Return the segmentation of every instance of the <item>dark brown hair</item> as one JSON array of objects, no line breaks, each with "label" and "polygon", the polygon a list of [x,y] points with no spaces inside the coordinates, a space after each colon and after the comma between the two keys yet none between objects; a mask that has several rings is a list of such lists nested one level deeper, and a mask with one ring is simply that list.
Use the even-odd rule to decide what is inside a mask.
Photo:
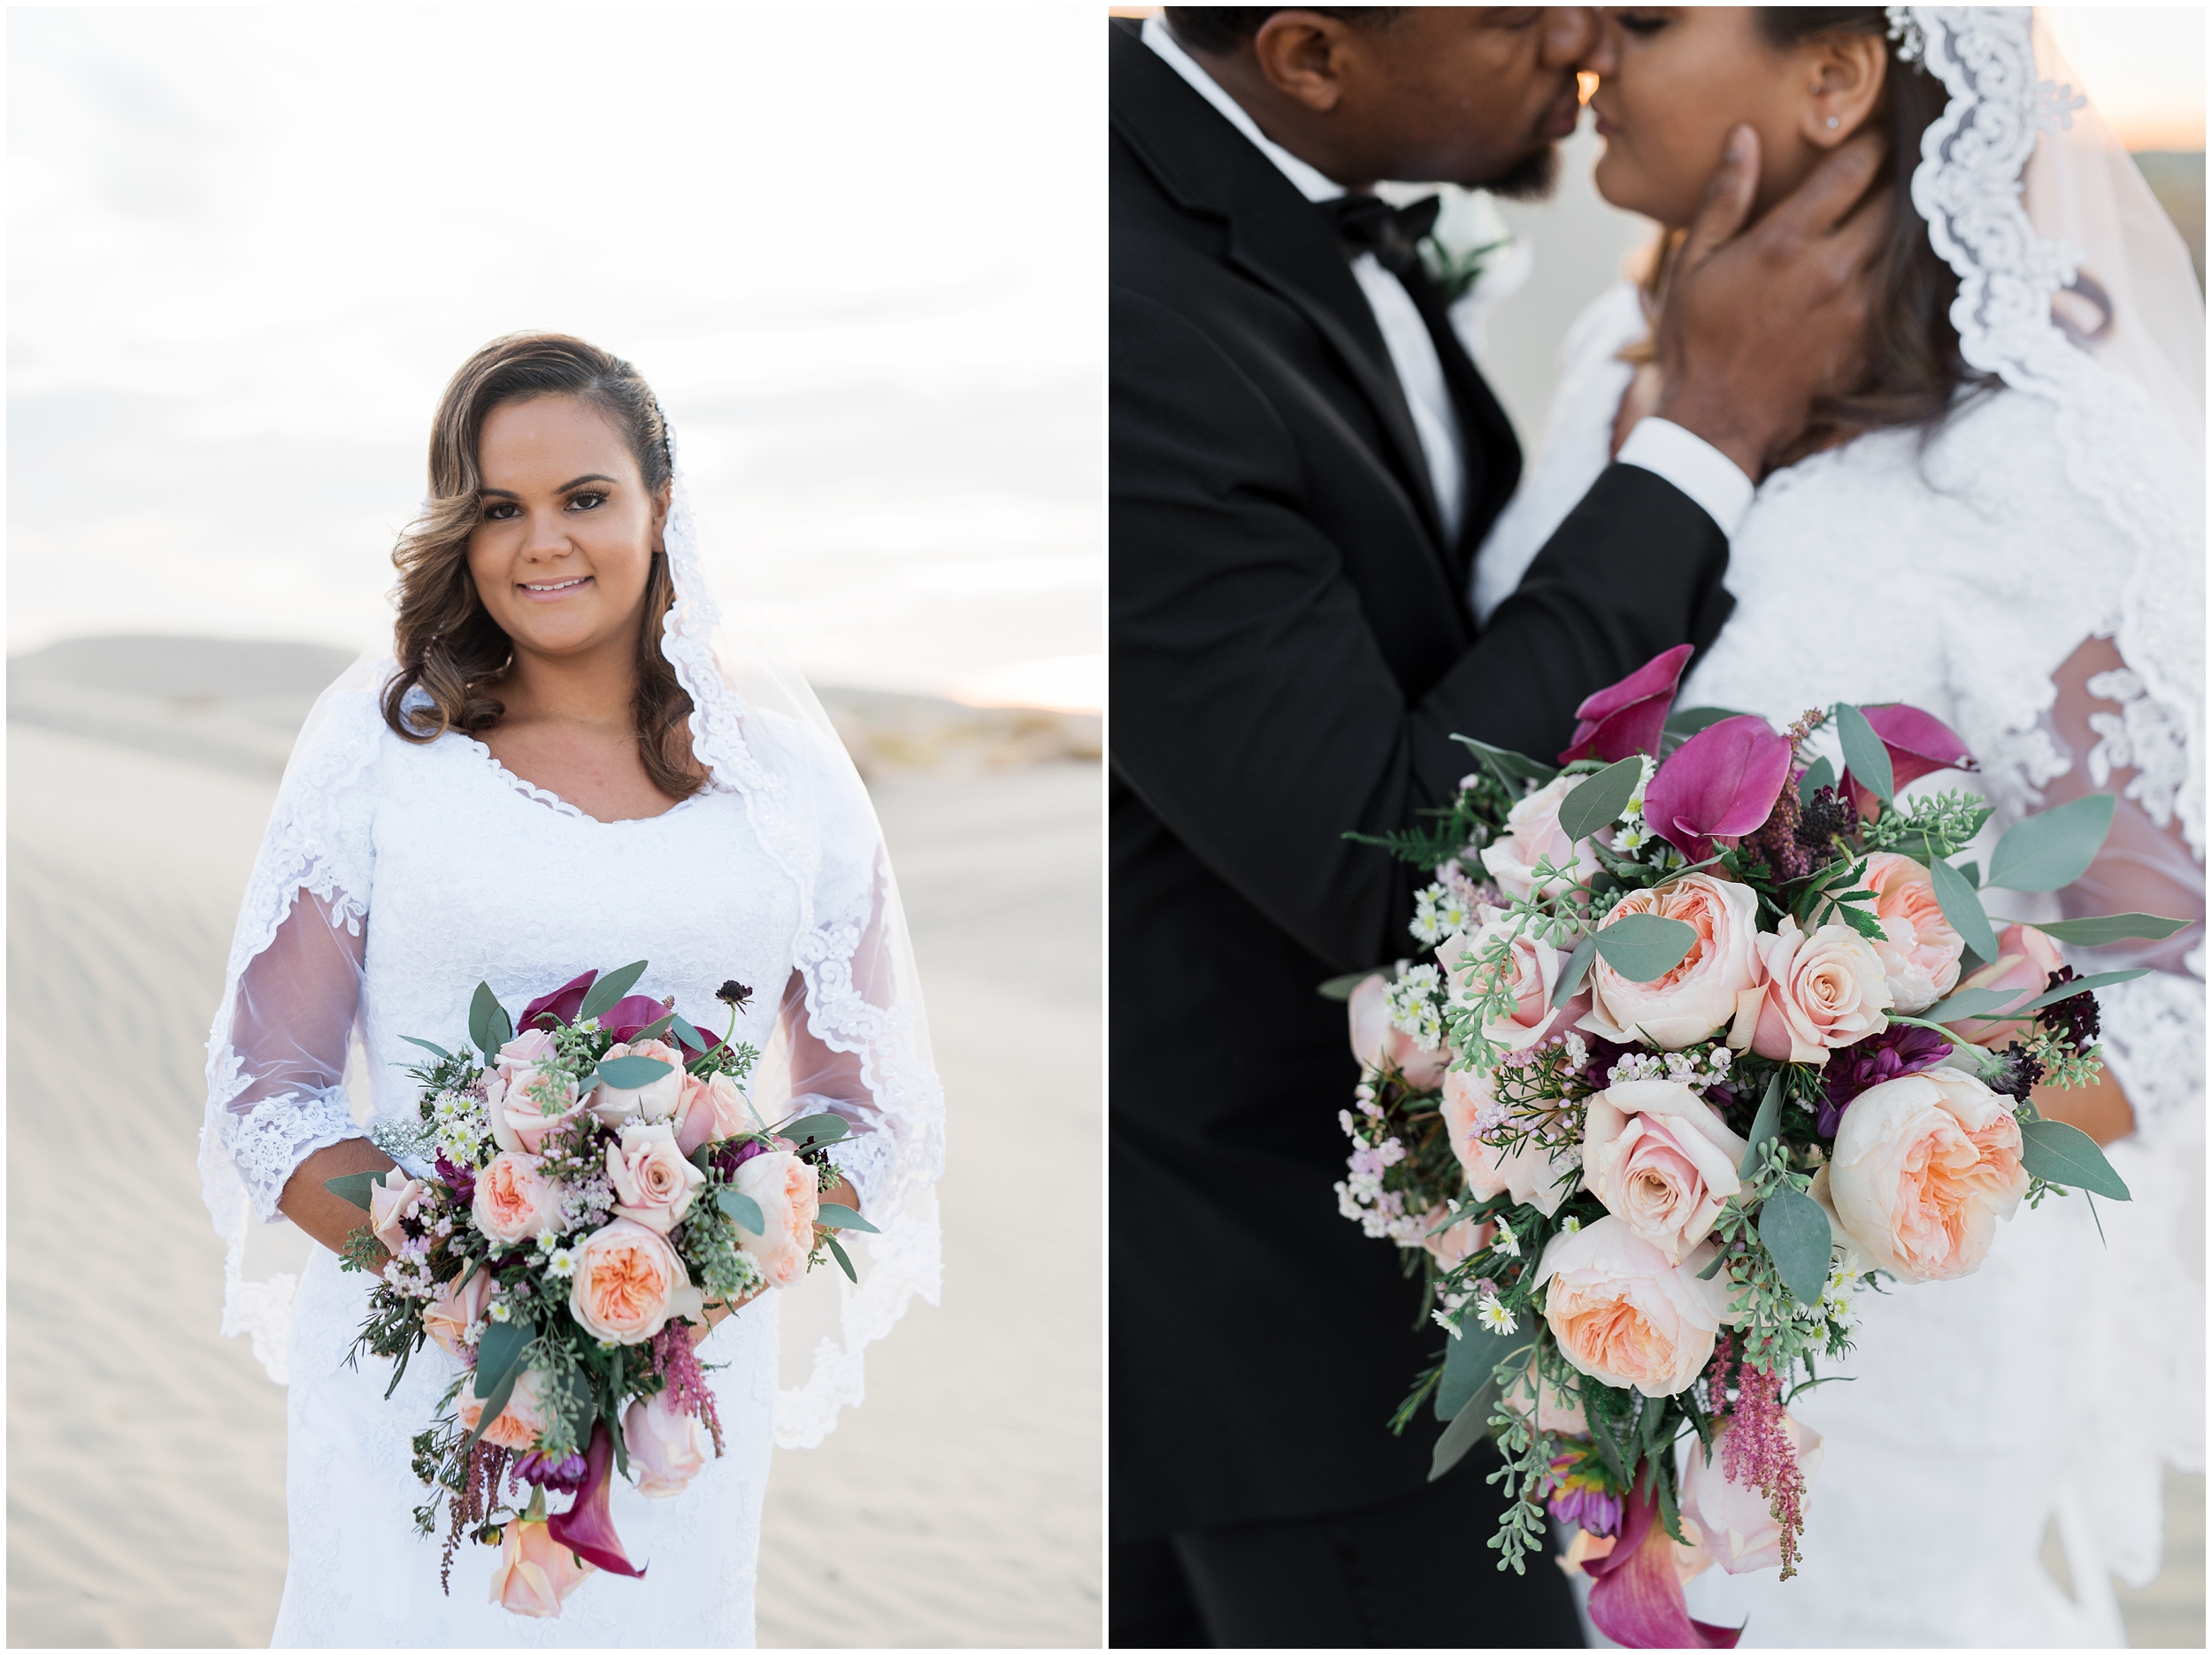
[{"label": "dark brown hair", "polygon": [[[1250,42],[1268,19],[1285,7],[1165,7],[1164,13],[1174,35],[1185,47],[1217,57],[1236,52]],[[1394,21],[1407,8],[1394,6],[1300,8],[1361,27],[1381,27]]]},{"label": "dark brown hair", "polygon": [[[578,339],[554,333],[517,333],[492,341],[463,364],[444,390],[434,422],[428,455],[429,502],[392,554],[400,575],[395,642],[398,670],[384,693],[385,722],[405,740],[425,744],[454,729],[472,736],[495,725],[506,709],[494,692],[512,662],[512,642],[483,607],[467,568],[467,546],[481,512],[479,445],[484,423],[495,408],[547,395],[574,395],[599,410],[626,441],[648,494],[656,494],[672,478],[672,464],[664,422],[651,389],[631,364]],[[637,648],[637,681],[632,709],[641,759],[654,786],[678,801],[695,793],[704,782],[691,755],[687,719],[693,705],[660,647],[663,623],[675,596],[666,555],[653,552]],[[419,687],[431,704],[409,709],[404,703]]]},{"label": "dark brown hair", "polygon": [[[1814,407],[1811,427],[1781,463],[1871,429],[1916,426],[1930,436],[1965,402],[1959,392],[1978,393],[1994,387],[1995,378],[1966,364],[1949,312],[1958,293],[1957,276],[1932,247],[1928,228],[1910,198],[1910,180],[1920,157],[1923,134],[1947,107],[1947,89],[1918,63],[1900,58],[1896,42],[1889,42],[1883,93],[1870,120],[1883,125],[1888,153],[1877,183],[1893,187],[1889,224],[1871,272],[1872,289],[1878,296],[1869,315],[1864,374],[1849,394],[1822,398]],[[1884,7],[1755,7],[1757,28],[1769,45],[1784,50],[1828,34],[1886,36],[1889,24]],[[1658,249],[1646,286],[1656,291],[1679,239],[1678,233]]]}]

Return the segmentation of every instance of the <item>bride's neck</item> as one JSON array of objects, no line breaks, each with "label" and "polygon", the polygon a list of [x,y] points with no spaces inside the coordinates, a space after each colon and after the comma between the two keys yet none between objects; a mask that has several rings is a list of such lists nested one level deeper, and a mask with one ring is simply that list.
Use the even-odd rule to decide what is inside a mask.
[{"label": "bride's neck", "polygon": [[557,723],[628,727],[638,682],[634,650],[618,644],[580,656],[546,656],[517,648],[508,670],[499,681],[496,692],[507,709],[503,721]]}]

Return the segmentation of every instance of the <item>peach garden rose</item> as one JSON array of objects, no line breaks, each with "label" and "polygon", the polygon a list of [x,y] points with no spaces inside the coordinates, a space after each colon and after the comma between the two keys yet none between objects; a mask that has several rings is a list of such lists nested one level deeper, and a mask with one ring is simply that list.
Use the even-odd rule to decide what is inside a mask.
[{"label": "peach garden rose", "polygon": [[618,1344],[635,1345],[651,1338],[673,1315],[696,1319],[703,1314],[702,1297],[664,1235],[628,1219],[618,1219],[589,1235],[577,1246],[569,1307],[577,1322],[590,1336]]},{"label": "peach garden rose", "polygon": [[[519,1453],[534,1449],[541,1433],[552,1423],[552,1414],[545,1392],[545,1377],[539,1369],[527,1369],[518,1377],[502,1412],[484,1431],[483,1442]],[[488,1401],[475,1395],[473,1376],[464,1380],[457,1404],[458,1422],[465,1431],[475,1430]]]},{"label": "peach garden rose", "polygon": [[787,1287],[803,1277],[814,1245],[814,1222],[818,1214],[819,1198],[815,1168],[788,1151],[776,1151],[753,1156],[738,1168],[733,1186],[757,1202],[765,1221],[765,1234],[757,1237],[740,1227],[737,1233],[739,1247],[751,1256],[771,1284]]},{"label": "peach garden rose", "polygon": [[1942,914],[1929,870],[1915,859],[1891,851],[1870,854],[1865,884],[1874,893],[1873,915],[1882,923],[1886,937],[1870,944],[1882,965],[1896,1012],[1915,1016],[1952,991],[1957,982],[1964,943]]},{"label": "peach garden rose", "polygon": [[1697,935],[1687,955],[1655,982],[1637,983],[1624,977],[1600,954],[1594,959],[1588,977],[1591,1007],[1577,1026],[1623,1044],[1649,1044],[1670,1051],[1697,1044],[1727,1026],[1737,1015],[1739,995],[1763,981],[1755,893],[1740,884],[1701,873],[1686,875],[1656,889],[1628,891],[1610,909],[1599,929],[1632,914],[1651,914],[1689,924]]},{"label": "peach garden rose", "polygon": [[1556,1234],[1546,1246],[1535,1283],[1546,1288],[1543,1313],[1564,1357],[1578,1370],[1617,1389],[1632,1388],[1654,1399],[1671,1396],[1694,1381],[1710,1358],[1727,1306],[1727,1288],[1717,1280],[1697,1279],[1713,1254],[1709,1242],[1677,1265],[1617,1217],[1609,1215],[1576,1231]]},{"label": "peach garden rose", "polygon": [[504,1248],[518,1245],[554,1229],[561,1210],[563,1190],[558,1184],[544,1176],[539,1156],[515,1151],[501,1151],[476,1176],[471,1214],[480,1231]]},{"label": "peach garden rose", "polygon": [[1842,1116],[1829,1163],[1825,1192],[1843,1229],[1876,1265],[1906,1282],[1950,1280],[1977,1272],[1987,1255],[1998,1218],[2009,1218],[2027,1190],[2028,1178],[2021,1164],[2022,1138],[2008,1100],[1962,1071],[1937,1068],[1885,1082],[1856,1096]]},{"label": "peach garden rose", "polygon": [[559,1617],[564,1601],[595,1570],[593,1565],[580,1560],[565,1546],[552,1538],[546,1522],[518,1520],[505,1525],[500,1553],[490,1580],[490,1602],[509,1612],[535,1618]]},{"label": "peach garden rose", "polygon": [[484,1321],[493,1277],[488,1270],[478,1268],[470,1274],[466,1285],[457,1291],[455,1283],[445,1283],[423,1314],[423,1328],[430,1338],[456,1358],[463,1356],[465,1349],[465,1336],[469,1328]]}]

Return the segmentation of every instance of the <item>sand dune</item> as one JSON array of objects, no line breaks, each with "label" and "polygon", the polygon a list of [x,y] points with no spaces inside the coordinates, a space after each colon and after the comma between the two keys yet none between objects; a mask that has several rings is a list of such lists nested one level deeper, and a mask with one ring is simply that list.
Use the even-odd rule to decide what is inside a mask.
[{"label": "sand dune", "polygon": [[[219,993],[232,920],[274,787],[249,741],[190,763],[18,721],[9,728],[9,1644],[42,1646],[265,1644],[284,1574],[282,1391],[263,1375],[244,1343],[219,1337],[221,1254],[200,1203],[195,1159],[206,1023]],[[764,1644],[1068,1645],[1100,1639],[1100,793],[1096,763],[1061,760],[974,774],[877,770],[877,797],[907,895],[949,1107],[943,1308],[919,1306],[870,1360],[868,1397],[819,1450],[779,1455],[769,1496],[758,1628]]]}]

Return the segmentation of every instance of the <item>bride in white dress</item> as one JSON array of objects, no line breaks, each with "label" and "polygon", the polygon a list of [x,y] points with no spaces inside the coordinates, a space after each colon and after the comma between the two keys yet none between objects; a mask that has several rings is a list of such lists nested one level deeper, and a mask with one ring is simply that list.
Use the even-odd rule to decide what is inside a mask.
[{"label": "bride in white dress", "polygon": [[[201,1160],[208,1205],[229,1245],[225,1331],[248,1332],[273,1379],[288,1380],[289,1567],[273,1643],[288,1645],[751,1645],[761,1505],[773,1446],[813,1446],[862,1391],[862,1346],[886,1333],[915,1292],[936,1299],[942,1109],[899,899],[867,795],[803,681],[719,627],[659,406],[634,369],[580,341],[543,334],[496,340],[462,368],[443,396],[431,442],[431,500],[403,545],[395,657],[364,661],[323,696],[295,748],[243,905],[212,1037]],[[322,1181],[399,1162],[431,1176],[415,1136],[410,1035],[465,1050],[470,994],[485,980],[511,1013],[580,975],[647,959],[636,989],[721,1031],[720,985],[756,987],[733,1036],[763,1049],[752,1098],[770,1122],[804,1100],[851,1122],[831,1199],[858,1207],[881,1233],[864,1241],[859,1287],[843,1283],[840,1337],[822,1339],[805,1383],[779,1393],[777,1303],[758,1296],[699,1331],[725,1446],[679,1497],[649,1500],[616,1477],[611,1513],[642,1579],[592,1578],[554,1619],[521,1619],[488,1601],[495,1553],[464,1542],[442,1593],[439,1540],[418,1538],[411,1513],[432,1497],[411,1469],[410,1439],[426,1428],[459,1364],[434,1344],[418,1352],[388,1401],[388,1361],[345,1360],[366,1307],[369,1277],[341,1271],[334,1251],[362,1218]],[[287,1221],[320,1243],[297,1276],[269,1267]]]},{"label": "bride in white dress", "polygon": [[[1767,201],[1865,122],[1886,123],[1902,186],[1870,344],[1870,386],[1763,482],[1730,547],[1733,614],[1677,701],[1759,712],[1779,725],[1834,701],[1913,702],[1950,724],[1982,761],[1978,777],[1937,774],[1914,790],[1978,785],[1995,808],[1992,838],[2024,811],[2101,789],[2121,795],[2116,826],[2092,873],[2060,899],[1992,893],[1991,911],[2017,919],[2136,909],[2200,921],[2170,942],[2069,954],[2084,969],[2147,964],[2152,975],[2102,992],[2108,1083],[2088,1096],[2039,1088],[2039,1106],[2098,1135],[2135,1196],[2129,1205],[2057,1199],[2015,1220],[1978,1276],[1865,1299],[1850,1383],[1822,1385],[1793,1408],[1824,1437],[1797,1579],[1709,1571],[1688,1584],[1691,1613],[1766,1645],[2102,1645],[2125,1643],[2109,1575],[2143,1585],[2159,1567],[2162,1463],[2201,1469],[2203,1402],[2203,304],[2178,238],[2021,8],[1608,8],[1592,104],[1608,146],[1597,182],[1609,201],[1680,227],[1734,122],[1759,130]],[[1656,395],[1645,286],[1625,282],[1596,302],[1573,329],[1543,450],[1476,562],[1474,601],[1486,620]],[[2039,1560],[2055,1526],[2073,1591],[2065,1595]]]}]

